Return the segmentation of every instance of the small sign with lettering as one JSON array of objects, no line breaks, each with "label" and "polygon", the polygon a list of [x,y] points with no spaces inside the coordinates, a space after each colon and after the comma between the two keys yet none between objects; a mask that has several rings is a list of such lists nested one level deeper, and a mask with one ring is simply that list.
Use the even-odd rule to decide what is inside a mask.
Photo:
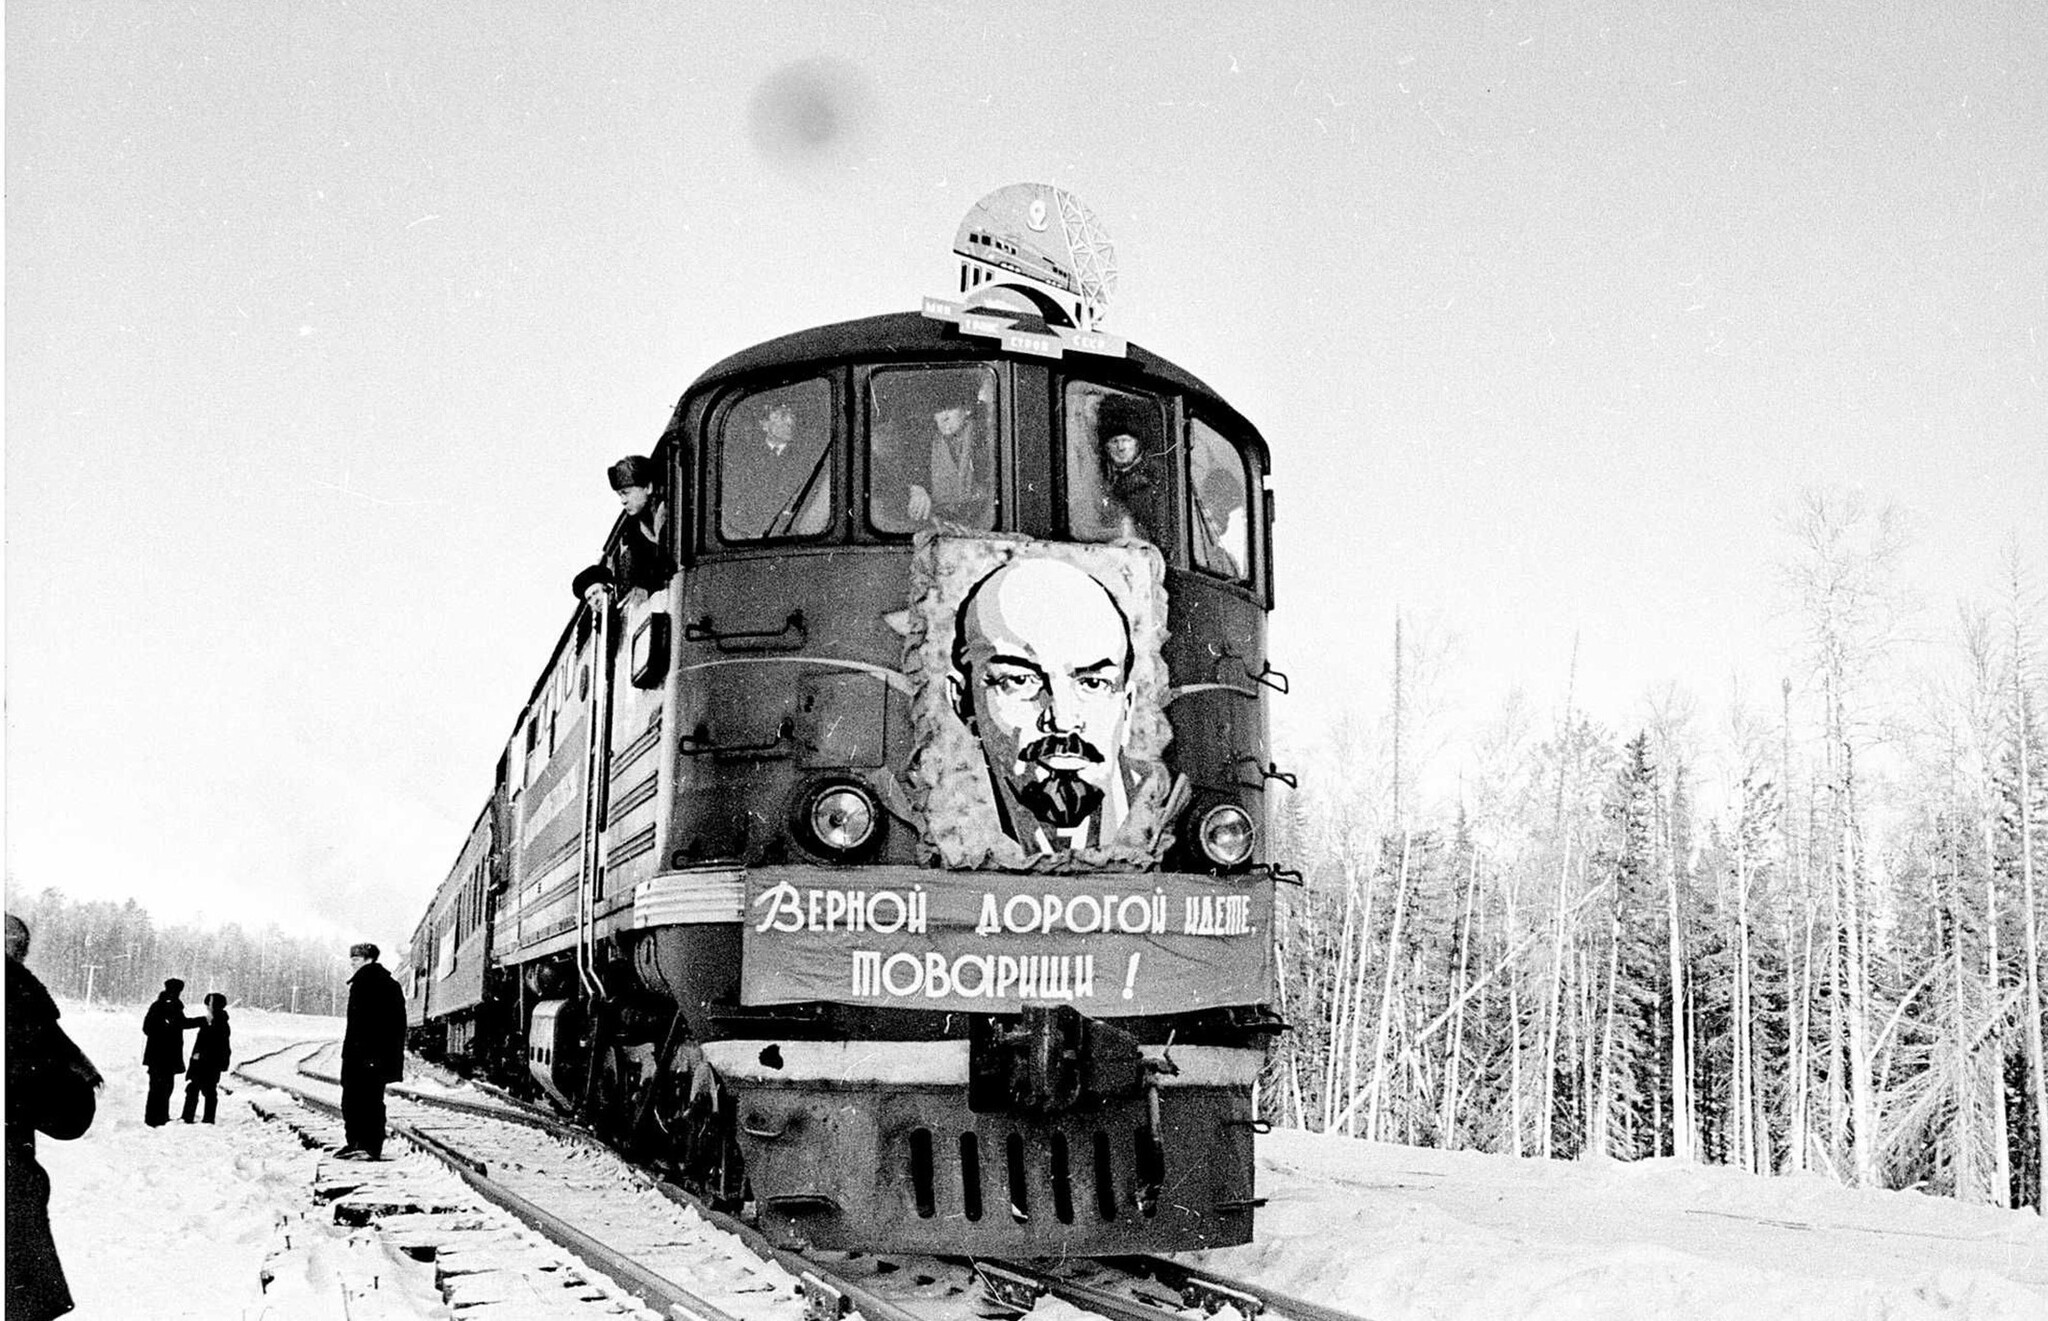
[{"label": "small sign with lettering", "polygon": [[1127,355],[1127,342],[1121,338],[1096,331],[1085,331],[1047,324],[1044,330],[1018,328],[1013,318],[988,314],[986,310],[968,309],[961,304],[934,297],[925,297],[921,309],[924,317],[953,323],[965,334],[1001,340],[1004,350],[1057,359],[1069,351],[1119,357]]}]

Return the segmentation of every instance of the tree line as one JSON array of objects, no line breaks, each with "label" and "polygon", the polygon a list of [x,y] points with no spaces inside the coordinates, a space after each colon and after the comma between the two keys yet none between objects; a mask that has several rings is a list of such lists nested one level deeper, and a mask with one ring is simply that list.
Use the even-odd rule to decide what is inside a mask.
[{"label": "tree line", "polygon": [[184,980],[186,1001],[193,1004],[212,990],[228,995],[230,1005],[313,1014],[340,1014],[345,1008],[350,964],[334,945],[285,934],[274,925],[254,933],[233,922],[210,930],[189,926],[160,927],[133,897],[123,902],[74,900],[55,888],[46,888],[25,902],[10,896],[8,909],[31,927],[30,965],[58,999],[67,1004],[146,1004],[159,994],[167,978]]},{"label": "tree line", "polygon": [[[1339,723],[1320,746],[1293,752],[1309,771],[1273,812],[1277,852],[1302,883],[1283,887],[1276,937],[1287,1033],[1261,1079],[1259,1109],[1273,1123],[1389,1141],[1544,1157],[1680,1158],[1767,1172],[1812,1171],[1859,1186],[1912,1187],[1973,1202],[2039,1208],[2048,1123],[2042,1064],[2041,891],[2048,854],[2048,764],[2039,604],[2014,553],[1988,604],[1965,604],[1930,632],[1897,584],[1908,542],[1898,515],[1847,495],[1808,492],[1786,513],[1785,610],[1799,634],[1778,689],[1763,705],[1732,700],[1711,727],[1695,701],[1670,687],[1645,701],[1639,723],[1608,730],[1564,699],[1546,721],[1517,693],[1478,729],[1444,733],[1442,641],[1396,639],[1392,709]],[[1420,799],[1449,765],[1457,788]]]}]

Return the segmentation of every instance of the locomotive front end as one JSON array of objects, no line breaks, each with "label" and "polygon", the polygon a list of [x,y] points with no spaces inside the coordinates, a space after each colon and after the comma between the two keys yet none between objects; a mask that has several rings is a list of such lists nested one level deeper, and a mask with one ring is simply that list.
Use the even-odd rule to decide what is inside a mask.
[{"label": "locomotive front end", "polygon": [[1025,877],[878,867],[852,885],[843,873],[791,866],[764,869],[750,881],[742,1000],[757,1006],[842,1005],[839,1031],[824,1035],[802,1020],[758,1022],[751,1033],[708,1044],[705,1055],[735,1094],[737,1130],[765,1228],[812,1245],[1026,1256],[1188,1249],[1247,1241],[1253,1204],[1251,1085],[1263,1059],[1261,1022],[1247,1013],[1268,980],[1269,884],[1164,873],[1063,873]]},{"label": "locomotive front end", "polygon": [[576,577],[579,606],[518,722],[500,770],[486,1024],[516,1024],[496,1058],[517,1061],[517,1082],[719,1202],[752,1208],[772,1235],[817,1247],[1035,1256],[1186,1250],[1248,1242],[1252,1234],[1254,1086],[1274,1033],[1273,886],[1263,834],[1269,788],[1290,778],[1268,758],[1267,702],[1287,684],[1265,654],[1272,581],[1266,444],[1246,419],[1192,374],[1100,331],[1115,264],[1098,225],[1068,194],[1030,184],[984,198],[956,235],[960,300],[788,335],[719,362],[687,390],[653,454],[614,465],[625,509],[601,564]]}]

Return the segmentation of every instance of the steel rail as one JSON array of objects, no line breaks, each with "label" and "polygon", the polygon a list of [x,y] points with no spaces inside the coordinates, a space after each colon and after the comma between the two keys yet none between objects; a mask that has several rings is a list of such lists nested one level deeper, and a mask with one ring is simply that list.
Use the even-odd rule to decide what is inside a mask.
[{"label": "steel rail", "polygon": [[[521,1113],[453,1098],[425,1095],[408,1088],[403,1094],[424,1105],[444,1107],[529,1125],[551,1135],[591,1145],[616,1157],[654,1192],[694,1212],[710,1224],[738,1238],[753,1254],[773,1261],[805,1283],[807,1295],[814,1297],[825,1290],[844,1299],[867,1321],[923,1321],[917,1315],[830,1270],[821,1263],[801,1253],[774,1245],[755,1227],[726,1212],[719,1211],[697,1195],[632,1162],[583,1129],[534,1112]],[[528,1103],[490,1087],[492,1093],[504,1096],[507,1105],[524,1106]],[[824,1311],[834,1311],[827,1300]]]},{"label": "steel rail", "polygon": [[[695,1212],[708,1223],[736,1237],[755,1255],[771,1260],[804,1283],[807,1297],[827,1293],[844,1299],[867,1321],[924,1321],[920,1317],[831,1271],[828,1267],[800,1253],[773,1245],[759,1230],[728,1213],[716,1210],[701,1198],[628,1160],[586,1131],[539,1114],[521,1114],[501,1108],[451,1098],[426,1095],[407,1089],[405,1095],[423,1105],[446,1108],[529,1126],[556,1137],[592,1146],[620,1160],[645,1186],[674,1203]],[[451,1152],[453,1160],[471,1159]],[[828,1301],[823,1310],[837,1313]]]},{"label": "steel rail", "polygon": [[674,1184],[645,1175],[659,1194],[698,1213],[709,1223],[736,1236],[755,1254],[772,1260],[807,1284],[807,1295],[814,1279],[845,1299],[867,1321],[925,1321],[917,1315],[859,1285],[841,1277],[818,1262],[801,1253],[775,1246],[757,1229],[727,1213],[716,1210],[694,1194]]},{"label": "steel rail", "polygon": [[[738,1238],[753,1254],[772,1261],[805,1283],[807,1295],[815,1297],[824,1291],[843,1299],[867,1321],[924,1321],[920,1317],[859,1284],[846,1279],[823,1264],[799,1252],[774,1245],[761,1231],[727,1212],[717,1210],[699,1196],[630,1161],[584,1129],[532,1110],[527,1102],[486,1084],[485,1090],[502,1097],[509,1109],[403,1089],[403,1094],[421,1104],[452,1109],[530,1126],[553,1136],[590,1145],[615,1157],[650,1189],[674,1203],[695,1212],[708,1223]],[[834,1311],[828,1298],[822,1310]]]},{"label": "steel rail", "polygon": [[1248,1321],[1255,1317],[1292,1321],[1367,1321],[1359,1315],[1305,1300],[1265,1286],[1162,1257],[1137,1254],[1092,1259],[1102,1267],[1126,1273],[1136,1279],[1149,1279],[1179,1296],[1174,1302],[1153,1304],[1124,1297],[1099,1284],[1087,1284],[1033,1263],[983,1260],[978,1262],[1040,1285],[1048,1292],[1077,1306],[1093,1309],[1123,1321],[1153,1321],[1183,1315],[1182,1307],[1198,1307],[1211,1315],[1230,1307]]},{"label": "steel rail", "polygon": [[1272,1312],[1295,1321],[1364,1321],[1358,1315],[1291,1295],[1262,1284],[1242,1280],[1208,1269],[1149,1254],[1137,1254],[1108,1260],[1119,1268],[1147,1274],[1169,1288],[1179,1291],[1183,1297],[1200,1297],[1203,1285],[1219,1285],[1229,1291],[1246,1294],[1260,1299]]},{"label": "steel rail", "polygon": [[1154,1302],[1126,1296],[1103,1286],[1082,1283],[1028,1262],[979,1258],[972,1261],[985,1286],[1000,1305],[1019,1312],[1029,1312],[1041,1294],[1049,1294],[1070,1304],[1118,1321],[1175,1321],[1184,1314],[1178,1300]]},{"label": "steel rail", "polygon": [[[480,1195],[506,1211],[646,1303],[653,1303],[675,1321],[745,1321],[650,1270],[491,1179],[488,1174],[471,1169],[467,1162],[438,1142],[429,1140],[419,1143]],[[393,1129],[416,1141],[423,1136],[396,1124]]]},{"label": "steel rail", "polygon": [[[460,1153],[408,1124],[392,1121],[389,1131],[441,1162],[483,1199],[502,1209],[613,1281],[616,1285],[675,1321],[745,1321],[648,1269],[489,1177],[480,1167],[483,1163]],[[238,1068],[235,1073],[259,1085],[276,1087],[293,1093],[304,1103],[324,1113],[340,1116],[341,1106],[303,1090],[252,1077]],[[282,1050],[260,1058],[273,1058]]]},{"label": "steel rail", "polygon": [[[619,1152],[590,1131],[569,1121],[543,1113],[529,1103],[497,1088],[471,1081],[471,1085],[500,1098],[501,1104],[495,1105],[425,1092],[405,1083],[387,1084],[387,1091],[423,1105],[452,1110],[532,1128],[564,1141],[571,1141],[625,1160]],[[337,1085],[341,1082],[338,1075],[317,1071],[301,1061],[296,1071],[302,1076]]]}]

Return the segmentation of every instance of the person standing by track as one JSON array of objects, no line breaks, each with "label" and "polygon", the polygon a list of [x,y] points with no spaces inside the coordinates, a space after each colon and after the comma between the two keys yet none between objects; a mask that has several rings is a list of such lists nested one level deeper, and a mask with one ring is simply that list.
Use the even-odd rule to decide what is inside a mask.
[{"label": "person standing by track", "polygon": [[381,951],[375,943],[363,942],[350,946],[352,972],[341,1059],[342,1099],[346,1144],[336,1157],[345,1160],[380,1160],[385,1133],[385,1084],[402,1079],[406,1024],[404,995],[392,975],[377,960]]}]

